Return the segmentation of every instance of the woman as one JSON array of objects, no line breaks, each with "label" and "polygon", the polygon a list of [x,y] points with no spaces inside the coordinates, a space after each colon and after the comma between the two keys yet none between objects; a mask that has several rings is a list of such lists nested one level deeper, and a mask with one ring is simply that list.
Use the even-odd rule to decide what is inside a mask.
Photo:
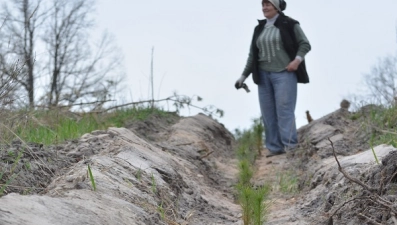
[{"label": "woman", "polygon": [[294,114],[297,95],[297,83],[308,83],[309,79],[306,70],[304,60],[305,55],[310,51],[311,47],[309,42],[301,28],[298,21],[286,16],[282,11],[286,9],[286,2],[283,0],[262,0],[262,10],[266,19],[259,20],[259,24],[255,28],[248,59],[244,70],[241,77],[237,80],[235,86],[237,89],[242,87],[246,78],[252,73],[254,82],[258,85],[258,92],[261,112],[265,128],[265,144],[270,153],[268,157],[285,153],[296,148],[298,142]]}]

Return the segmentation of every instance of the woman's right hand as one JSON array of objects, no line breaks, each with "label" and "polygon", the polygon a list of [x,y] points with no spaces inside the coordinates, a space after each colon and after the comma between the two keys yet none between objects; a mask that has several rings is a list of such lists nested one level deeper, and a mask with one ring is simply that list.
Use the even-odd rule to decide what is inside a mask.
[{"label": "woman's right hand", "polygon": [[246,77],[242,75],[236,82],[235,84],[235,88],[237,89],[242,88],[244,82],[247,77]]}]

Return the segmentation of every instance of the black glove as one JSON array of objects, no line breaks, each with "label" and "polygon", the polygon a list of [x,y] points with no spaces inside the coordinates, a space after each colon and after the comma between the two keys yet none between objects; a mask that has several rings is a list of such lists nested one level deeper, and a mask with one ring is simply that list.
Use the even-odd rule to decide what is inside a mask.
[{"label": "black glove", "polygon": [[243,86],[243,84],[247,77],[246,77],[242,75],[236,82],[235,85],[236,89],[242,88]]}]

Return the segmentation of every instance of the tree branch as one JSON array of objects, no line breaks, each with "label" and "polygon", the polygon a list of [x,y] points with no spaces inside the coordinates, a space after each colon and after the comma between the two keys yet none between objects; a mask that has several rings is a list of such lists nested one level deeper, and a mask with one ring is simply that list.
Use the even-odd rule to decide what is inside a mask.
[{"label": "tree branch", "polygon": [[378,190],[365,184],[359,180],[353,177],[352,177],[347,173],[344,170],[341,166],[337,157],[336,154],[333,143],[329,137],[328,139],[331,144],[333,152],[334,157],[338,165],[338,170],[349,180],[357,184],[358,184],[367,190],[372,193],[376,191]]}]

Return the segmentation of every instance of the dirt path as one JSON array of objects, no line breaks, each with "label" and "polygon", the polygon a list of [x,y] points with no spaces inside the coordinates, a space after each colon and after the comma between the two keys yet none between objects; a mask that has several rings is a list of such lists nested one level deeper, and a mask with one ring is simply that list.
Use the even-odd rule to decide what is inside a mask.
[{"label": "dirt path", "polygon": [[307,224],[302,221],[298,221],[297,214],[295,207],[290,207],[295,205],[299,196],[298,194],[285,194],[281,193],[279,183],[282,175],[289,172],[288,165],[290,161],[284,153],[284,155],[276,156],[269,158],[265,157],[267,150],[264,150],[262,155],[256,160],[255,165],[255,171],[254,175],[252,179],[255,185],[272,184],[272,190],[269,196],[270,207],[269,208],[269,213],[266,224],[271,225],[284,225],[288,224],[290,225]]}]

